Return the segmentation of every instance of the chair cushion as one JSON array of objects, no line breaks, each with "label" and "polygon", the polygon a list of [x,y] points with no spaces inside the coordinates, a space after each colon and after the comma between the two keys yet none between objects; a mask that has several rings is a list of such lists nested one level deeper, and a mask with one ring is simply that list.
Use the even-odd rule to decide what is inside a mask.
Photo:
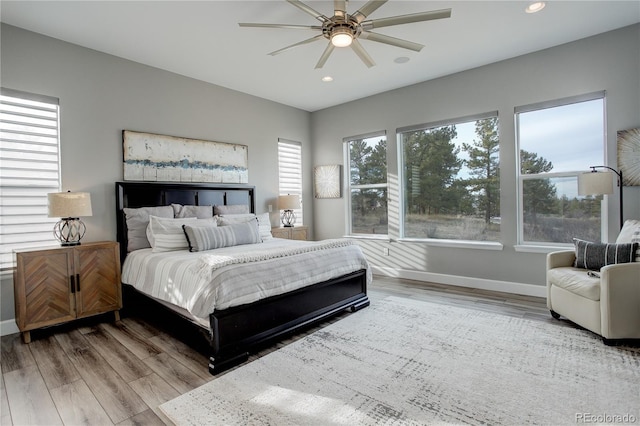
[{"label": "chair cushion", "polygon": [[595,301],[600,301],[600,279],[596,277],[592,277],[588,275],[588,271],[584,269],[571,267],[560,267],[547,270],[547,278],[549,283],[573,293]]}]

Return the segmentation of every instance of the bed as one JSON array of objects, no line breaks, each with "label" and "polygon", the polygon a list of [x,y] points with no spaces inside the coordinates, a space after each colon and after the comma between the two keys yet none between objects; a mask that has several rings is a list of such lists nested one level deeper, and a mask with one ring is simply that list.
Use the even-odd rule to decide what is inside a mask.
[{"label": "bed", "polygon": [[[263,243],[219,248],[193,253],[187,250],[152,253],[152,249],[132,247],[134,236],[132,229],[128,229],[126,212],[139,210],[180,206],[225,206],[229,209],[243,206],[249,213],[255,213],[255,187],[246,185],[142,182],[116,182],[117,235],[123,263],[123,291],[162,306],[183,322],[192,324],[204,331],[210,347],[209,372],[215,374],[246,360],[251,352],[298,330],[312,325],[348,309],[354,311],[368,306],[367,285],[372,273],[365,262],[353,260],[351,265],[340,264],[339,250],[353,250],[358,247],[339,240],[310,243],[300,247],[287,240],[265,238]],[[198,296],[182,297],[180,285],[189,285],[193,281],[208,279],[215,275],[221,280],[221,286],[233,278],[238,282],[229,286],[234,291],[214,290],[202,294],[216,293],[212,300]],[[220,296],[249,288],[253,276],[270,277],[272,282],[281,281],[282,289],[263,289],[261,284],[257,295],[242,294],[235,302]],[[295,264],[302,265],[303,258],[309,258],[309,270],[294,272],[286,270]],[[179,280],[187,281],[168,290],[166,283],[173,283]],[[155,272],[144,272],[148,265],[154,265]],[[124,309],[135,310],[137,305],[127,306],[126,299]],[[153,284],[157,276],[164,285]],[[286,255],[291,261],[275,259]],[[223,264],[219,261],[224,258],[233,259]],[[337,269],[332,266],[331,261],[336,261]],[[148,274],[155,274],[152,280]]]}]

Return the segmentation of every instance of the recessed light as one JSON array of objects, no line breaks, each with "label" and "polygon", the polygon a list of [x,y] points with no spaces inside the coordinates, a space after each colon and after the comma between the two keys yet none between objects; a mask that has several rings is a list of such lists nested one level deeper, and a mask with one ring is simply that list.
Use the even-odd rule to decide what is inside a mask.
[{"label": "recessed light", "polygon": [[409,62],[410,58],[408,57],[398,57],[394,59],[394,62],[398,64],[403,64]]},{"label": "recessed light", "polygon": [[533,2],[526,7],[525,12],[528,13],[535,13],[541,11],[546,5],[547,4],[543,1],[535,1],[537,2]]},{"label": "recessed light", "polygon": [[333,80],[334,79],[330,76],[325,76],[320,79],[324,82],[332,82]]}]

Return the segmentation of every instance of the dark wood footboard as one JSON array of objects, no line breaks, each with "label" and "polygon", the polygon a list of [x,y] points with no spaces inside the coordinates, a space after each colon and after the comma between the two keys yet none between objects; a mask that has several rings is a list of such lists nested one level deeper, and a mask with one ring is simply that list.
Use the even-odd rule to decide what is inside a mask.
[{"label": "dark wood footboard", "polygon": [[358,310],[369,305],[369,300],[366,293],[366,271],[362,270],[338,278],[306,287],[295,291],[261,300],[257,302],[214,312],[210,317],[212,336],[211,344],[213,351],[208,368],[212,374],[216,374],[247,359],[250,352],[279,338],[286,334],[321,321],[346,309]]}]

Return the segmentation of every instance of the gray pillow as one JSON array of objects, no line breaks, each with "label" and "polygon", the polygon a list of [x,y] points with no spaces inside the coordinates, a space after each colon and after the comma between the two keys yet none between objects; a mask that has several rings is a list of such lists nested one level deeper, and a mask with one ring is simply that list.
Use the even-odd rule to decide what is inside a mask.
[{"label": "gray pillow", "polygon": [[215,226],[202,226],[187,224],[183,225],[183,229],[189,244],[189,248],[191,252],[196,252],[232,246],[248,244],[253,244],[262,242],[259,232],[257,221],[242,223],[219,227]]},{"label": "gray pillow", "polygon": [[213,217],[213,206],[209,205],[200,206],[192,205],[171,204],[174,214],[174,218],[188,218],[195,217],[199,219],[204,219]]},{"label": "gray pillow", "polygon": [[635,253],[638,243],[631,243],[611,244],[590,242],[574,238],[576,257],[574,267],[593,270],[599,270],[606,265],[633,262],[635,257]]},{"label": "gray pillow", "polygon": [[125,215],[127,230],[127,240],[128,238],[127,252],[131,252],[139,249],[151,247],[146,235],[146,230],[149,223],[149,215],[167,218],[173,218],[174,212],[172,206],[157,206],[158,207],[123,208]]},{"label": "gray pillow", "polygon": [[214,208],[214,214],[217,215],[242,214],[250,213],[249,205],[215,205]]}]

